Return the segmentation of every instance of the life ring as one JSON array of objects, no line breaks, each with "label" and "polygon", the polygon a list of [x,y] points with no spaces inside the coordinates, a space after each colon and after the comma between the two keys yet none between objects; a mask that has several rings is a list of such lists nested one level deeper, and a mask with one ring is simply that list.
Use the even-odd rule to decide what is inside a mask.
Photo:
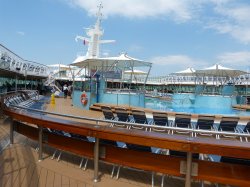
[{"label": "life ring", "polygon": [[81,94],[81,102],[83,105],[87,105],[88,101],[88,98],[86,93],[82,93],[84,94]]}]

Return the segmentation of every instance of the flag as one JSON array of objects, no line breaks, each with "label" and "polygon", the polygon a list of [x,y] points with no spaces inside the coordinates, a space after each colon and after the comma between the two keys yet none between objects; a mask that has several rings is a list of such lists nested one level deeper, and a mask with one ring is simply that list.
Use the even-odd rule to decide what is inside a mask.
[{"label": "flag", "polygon": [[88,43],[88,40],[85,40],[84,38],[83,43],[85,45],[89,44]]}]

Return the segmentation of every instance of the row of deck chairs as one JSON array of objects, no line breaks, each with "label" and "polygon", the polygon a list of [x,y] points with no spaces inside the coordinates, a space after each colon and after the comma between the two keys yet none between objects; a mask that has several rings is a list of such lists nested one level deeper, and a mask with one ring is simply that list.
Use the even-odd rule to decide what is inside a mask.
[{"label": "row of deck chairs", "polygon": [[[161,126],[177,127],[178,128],[175,132],[180,133],[191,133],[183,130],[182,132],[181,128],[190,129],[197,129],[204,130],[219,131],[239,133],[250,133],[250,120],[243,129],[238,126],[239,117],[223,117],[218,125],[215,124],[215,116],[209,115],[199,115],[196,123],[191,122],[191,114],[176,114],[174,121],[169,120],[167,113],[157,112],[153,112],[153,119],[147,119],[145,112],[141,110],[137,110],[133,109],[130,114],[125,108],[115,108],[116,116],[112,111],[111,107],[107,106],[101,106],[104,117],[104,119],[125,122],[129,123],[122,125],[124,124],[111,123],[111,127],[112,126],[124,127],[130,129],[134,128],[135,129],[144,129],[144,127],[136,126],[130,123],[135,123],[152,125],[151,129],[145,128],[146,130],[171,133],[173,134],[175,130],[169,130],[158,127]],[[192,136],[202,135],[211,136],[213,135],[209,133],[195,133],[191,132]],[[221,135],[216,135],[216,138],[219,139]],[[245,139],[247,142],[248,140],[246,137]],[[239,139],[242,141],[242,138]],[[231,136],[226,136],[229,137]]]},{"label": "row of deck chairs", "polygon": [[4,101],[5,104],[8,108],[11,105],[16,105],[25,107],[29,107],[34,104],[34,101],[37,97],[37,93],[35,91],[31,91],[29,92],[23,93],[21,92],[17,94],[13,95],[10,96],[5,98]]},{"label": "row of deck chairs", "polygon": [[[124,108],[115,108],[115,111],[116,115],[113,113],[111,107],[107,106],[103,106],[101,107],[104,117],[104,119],[109,120],[111,120],[123,122],[129,122],[126,124],[121,124],[111,123],[111,126],[115,126],[128,128],[129,129],[133,128],[138,129],[142,129],[145,127],[135,126],[130,124],[130,123],[147,124],[152,124],[152,120],[147,119],[145,112],[141,110],[132,110],[132,115],[129,114],[128,110],[127,110]],[[147,131],[147,128],[146,129]]]},{"label": "row of deck chairs", "polygon": [[[152,126],[150,129],[150,131],[173,133],[173,131],[157,128],[157,126],[167,126],[178,127],[178,131],[177,129],[176,132],[185,133],[188,131],[181,131],[180,128],[196,129],[205,130],[218,131],[222,131],[238,133],[250,133],[250,122],[243,128],[238,127],[239,117],[222,117],[221,121],[217,124],[215,124],[215,116],[209,115],[199,115],[196,123],[191,123],[191,114],[176,114],[174,121],[169,120],[167,113],[157,112],[153,112],[153,120],[146,119],[145,111],[133,110],[131,112],[131,116],[126,109],[122,108],[115,108],[116,116],[113,112],[110,107],[104,106],[103,105],[102,109],[105,119],[118,121],[129,122],[133,122],[145,124],[151,124]],[[246,159],[234,158],[221,156],[218,162],[222,162],[235,164],[250,165],[250,160]],[[183,152],[176,151],[170,150],[164,150],[164,152],[171,156],[180,157],[187,157],[187,153]],[[200,159],[202,160],[207,159],[211,161],[215,161],[214,160],[212,155],[197,154],[193,154],[193,159]],[[132,148],[133,150],[133,147],[138,150],[150,151],[150,147],[141,146],[137,145],[133,145]],[[209,133],[193,133],[192,131],[192,136],[202,135],[209,136],[213,135]],[[134,126],[132,124],[122,125],[123,126],[129,129]],[[118,179],[121,166],[118,166],[116,179]],[[164,180],[165,174],[162,177],[161,187],[164,185]],[[154,153],[163,154],[162,150],[158,150]],[[121,126],[120,124],[112,123],[112,126]],[[152,174],[152,187],[154,182],[153,173]],[[131,145],[127,144],[127,148],[131,149]],[[216,138],[219,139],[221,135],[216,135]],[[230,138],[233,136],[225,136]],[[246,142],[249,139],[245,138]],[[241,142],[242,140],[241,136],[240,138]]]}]

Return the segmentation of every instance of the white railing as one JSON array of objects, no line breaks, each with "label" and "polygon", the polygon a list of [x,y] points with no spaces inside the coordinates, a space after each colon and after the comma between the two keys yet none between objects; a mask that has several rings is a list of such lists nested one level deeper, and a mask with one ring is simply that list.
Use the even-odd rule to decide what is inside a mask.
[{"label": "white railing", "polygon": [[[229,80],[225,77],[206,77],[186,76],[180,76],[172,75],[162,76],[152,77],[148,77],[147,84],[191,84],[191,85],[196,84],[206,83],[208,85],[215,85],[217,81],[217,84],[224,84],[228,82],[230,82],[236,85],[250,85],[250,74],[246,74],[237,77],[231,78]],[[137,78],[137,82],[144,82],[144,79],[142,78],[138,79]]]}]

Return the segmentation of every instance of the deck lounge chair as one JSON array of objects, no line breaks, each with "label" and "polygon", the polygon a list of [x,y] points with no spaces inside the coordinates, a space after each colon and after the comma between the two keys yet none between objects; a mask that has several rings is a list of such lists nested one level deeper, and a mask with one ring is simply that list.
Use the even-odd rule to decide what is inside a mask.
[{"label": "deck lounge chair", "polygon": [[[145,112],[141,110],[137,110],[133,109],[132,112],[133,117],[133,121],[136,123],[143,124],[150,124],[150,122],[146,117],[146,116]],[[130,128],[139,129],[141,130],[145,128],[144,127],[136,126],[131,125]],[[144,129],[147,131],[147,128]]]},{"label": "deck lounge chair", "polygon": [[[131,122],[131,119],[127,110],[128,109],[117,107],[116,106],[115,111],[117,115],[117,120],[120,121],[125,122],[129,122],[127,123]],[[129,128],[129,125],[115,124],[113,125],[120,127],[124,127]]]},{"label": "deck lounge chair", "polygon": [[[250,120],[246,125],[241,132],[242,133],[250,134]],[[246,137],[245,138],[245,139],[248,143],[248,138]]]},{"label": "deck lounge chair", "polygon": [[[101,107],[104,117],[105,120],[117,120],[116,116],[114,116],[114,112],[113,114],[112,110],[110,106],[101,106]],[[111,128],[114,124],[112,123],[110,124]]]},{"label": "deck lounge chair", "polygon": [[[153,124],[157,126],[171,126],[170,122],[169,122],[167,113],[157,112],[153,112]],[[169,134],[169,130],[165,129],[160,129],[156,127],[152,127],[150,130],[158,132],[168,132]]]},{"label": "deck lounge chair", "polygon": [[[211,115],[199,115],[198,118],[197,122],[195,126],[195,129],[208,130],[214,130],[214,127],[213,127],[215,116]],[[212,134],[204,133],[198,133],[201,135],[212,136]],[[195,138],[197,135],[197,133],[195,133]]]},{"label": "deck lounge chair", "polygon": [[246,165],[250,166],[250,159],[238,158],[228,157],[222,156],[220,161],[225,163],[229,163],[236,164]]},{"label": "deck lounge chair", "polygon": [[208,155],[208,160],[214,162],[219,162],[228,163],[235,164],[246,165],[250,166],[250,159],[240,158],[231,157],[225,156],[216,156],[215,159],[212,155]]},{"label": "deck lounge chair", "polygon": [[[177,151],[173,150],[169,150],[169,154],[170,156],[179,157],[186,158],[187,156],[187,152]],[[193,155],[192,153],[192,158],[195,159],[199,159],[199,154],[198,153],[194,153]]]},{"label": "deck lounge chair", "polygon": [[[241,131],[237,128],[238,120],[239,122],[239,117],[222,117],[222,118],[218,127],[216,130],[219,131],[234,132],[236,133],[239,132]],[[220,139],[220,135],[216,135],[217,139]],[[224,137],[236,137],[234,136],[225,136],[224,134]]]},{"label": "deck lounge chair", "polygon": [[[191,119],[191,114],[176,114],[175,116],[175,120],[173,125],[174,127],[183,128],[192,128]],[[191,132],[187,132],[179,131],[179,130],[175,132],[180,133],[187,133],[187,134]],[[172,133],[173,135],[173,130]]]}]

